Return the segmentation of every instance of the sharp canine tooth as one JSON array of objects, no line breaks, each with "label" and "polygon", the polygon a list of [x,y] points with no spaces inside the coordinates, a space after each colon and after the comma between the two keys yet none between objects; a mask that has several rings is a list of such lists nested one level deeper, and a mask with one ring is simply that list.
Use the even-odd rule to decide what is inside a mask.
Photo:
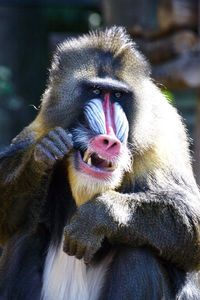
[{"label": "sharp canine tooth", "polygon": [[99,158],[105,160],[105,158],[101,157],[103,156],[98,155]]},{"label": "sharp canine tooth", "polygon": [[91,158],[92,157],[89,157],[87,163],[88,165],[92,165]]},{"label": "sharp canine tooth", "polygon": [[90,158],[90,154],[88,150],[86,150],[83,157],[83,161],[87,163],[89,158]]}]

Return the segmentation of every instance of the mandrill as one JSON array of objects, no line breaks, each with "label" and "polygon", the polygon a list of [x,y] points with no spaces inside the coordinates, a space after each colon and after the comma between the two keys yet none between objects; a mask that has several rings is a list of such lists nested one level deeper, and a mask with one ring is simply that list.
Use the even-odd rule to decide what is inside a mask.
[{"label": "mandrill", "polygon": [[0,300],[165,300],[199,300],[198,273],[200,266],[200,195],[193,175],[186,132],[180,117],[151,80],[148,63],[122,28],[115,27],[102,31],[97,31],[65,42],[59,46],[52,63],[48,85],[43,97],[40,110],[35,120],[20,133],[0,155],[0,242],[4,249],[0,264]]}]

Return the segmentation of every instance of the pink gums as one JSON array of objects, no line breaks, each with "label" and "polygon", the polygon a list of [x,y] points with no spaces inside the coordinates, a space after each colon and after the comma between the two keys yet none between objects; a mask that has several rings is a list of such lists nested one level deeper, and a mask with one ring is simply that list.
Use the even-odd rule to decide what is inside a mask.
[{"label": "pink gums", "polygon": [[92,167],[87,164],[82,160],[80,152],[77,153],[78,157],[78,160],[79,164],[78,169],[79,169],[84,173],[88,175],[98,179],[105,180],[111,177],[113,172],[111,172],[99,169],[93,166]]}]

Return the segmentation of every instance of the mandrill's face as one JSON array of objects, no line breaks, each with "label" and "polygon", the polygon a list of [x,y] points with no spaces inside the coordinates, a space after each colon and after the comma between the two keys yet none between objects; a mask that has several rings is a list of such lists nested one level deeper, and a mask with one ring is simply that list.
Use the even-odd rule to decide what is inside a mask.
[{"label": "mandrill's face", "polygon": [[[69,158],[68,174],[73,195],[78,205],[90,200],[94,195],[118,187],[121,181],[124,172],[129,170],[130,164],[130,157],[127,145],[128,140],[129,126],[127,118],[121,103],[126,103],[129,97],[129,91],[126,85],[116,80],[95,78],[95,81],[91,81],[87,83],[87,87],[90,91],[91,97],[86,102],[83,107],[83,111],[78,121],[71,131],[73,136],[74,146],[74,150]],[[80,180],[77,182],[77,177]]]}]

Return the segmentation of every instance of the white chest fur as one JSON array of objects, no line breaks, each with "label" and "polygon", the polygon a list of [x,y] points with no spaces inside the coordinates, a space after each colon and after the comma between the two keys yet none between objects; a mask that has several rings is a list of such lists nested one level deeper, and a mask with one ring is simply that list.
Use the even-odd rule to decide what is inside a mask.
[{"label": "white chest fur", "polygon": [[50,247],[46,258],[44,272],[43,277],[42,300],[97,300],[104,282],[106,272],[109,266],[112,259],[112,255],[107,256],[99,265],[92,266],[87,268],[83,260],[79,260],[72,256],[69,256],[62,251],[62,242],[61,245],[58,249],[52,246]]}]

